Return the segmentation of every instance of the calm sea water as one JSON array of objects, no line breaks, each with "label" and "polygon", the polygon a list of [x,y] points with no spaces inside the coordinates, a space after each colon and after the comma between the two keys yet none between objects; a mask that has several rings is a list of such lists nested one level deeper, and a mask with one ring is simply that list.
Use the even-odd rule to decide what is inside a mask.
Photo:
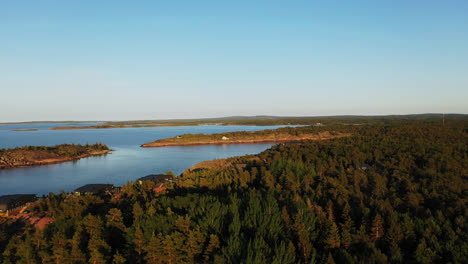
[{"label": "calm sea water", "polygon": [[[68,125],[66,124],[36,124],[32,125],[0,125],[0,148],[12,148],[17,146],[34,145],[44,145],[48,146],[65,143],[73,143],[80,144],[101,142],[106,144],[115,151],[108,155],[85,158],[80,160],[58,164],[14,169],[0,170],[0,195],[20,193],[33,193],[41,195],[51,192],[57,193],[63,190],[67,192],[89,183],[109,183],[119,186],[143,176],[171,171],[175,174],[179,174],[191,166],[201,161],[250,154],[256,154],[268,148],[273,144],[220,145],[148,148],[139,148],[141,144],[160,139],[188,133],[203,133],[207,134],[237,131],[252,131],[278,128],[278,126],[259,127],[251,126],[195,126],[173,127],[101,129],[65,130],[47,130],[51,127]],[[11,131],[15,129],[29,129],[31,128],[41,129],[37,131]]]}]

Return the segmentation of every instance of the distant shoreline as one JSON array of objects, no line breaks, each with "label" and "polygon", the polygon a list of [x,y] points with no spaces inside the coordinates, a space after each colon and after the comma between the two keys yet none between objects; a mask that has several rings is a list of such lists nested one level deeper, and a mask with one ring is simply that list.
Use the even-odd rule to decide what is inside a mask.
[{"label": "distant shoreline", "polygon": [[[325,124],[328,126],[333,125],[372,124],[385,124],[397,120],[404,119],[410,121],[426,122],[428,120],[438,120],[455,121],[460,118],[468,116],[467,114],[459,114],[453,113],[449,114],[435,113],[429,113],[425,114],[387,115],[343,115],[321,116],[239,116],[211,118],[174,119],[152,120],[105,121],[42,121],[20,122],[0,123],[0,126],[16,125],[53,124],[57,124],[57,127],[48,128],[44,128],[50,130],[65,130],[88,129],[134,128],[168,127],[185,126],[206,126],[210,125],[223,126],[235,125],[242,126],[291,126],[298,125],[311,126]],[[64,126],[65,122],[68,125]]]},{"label": "distant shoreline", "polygon": [[161,127],[178,126],[176,125],[119,125],[117,126],[84,126],[78,127],[74,126],[66,127],[54,127],[47,129],[50,130],[71,130],[90,129],[108,129],[127,128],[138,128],[157,127]]}]

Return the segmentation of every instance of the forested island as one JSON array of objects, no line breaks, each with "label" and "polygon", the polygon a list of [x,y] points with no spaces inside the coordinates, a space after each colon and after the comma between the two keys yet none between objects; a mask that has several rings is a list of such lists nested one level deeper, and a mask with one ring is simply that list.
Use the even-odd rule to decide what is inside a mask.
[{"label": "forested island", "polygon": [[38,129],[14,129],[13,131],[21,132],[32,131],[38,131]]},{"label": "forested island", "polygon": [[271,130],[253,131],[251,132],[247,131],[210,134],[186,134],[170,138],[163,139],[141,145],[141,147],[155,147],[178,146],[204,145],[215,144],[239,144],[262,143],[288,142],[306,140],[322,140],[348,136],[351,134],[347,133],[343,133],[335,131],[327,132],[324,128],[314,127],[310,127],[299,129],[288,127]]},{"label": "forested island", "polygon": [[[368,126],[342,126],[333,128],[336,132],[352,134],[351,136],[319,141],[306,140],[297,144],[279,144],[259,154],[232,158],[187,171],[162,192],[155,192],[153,182],[127,183],[116,196],[76,196],[63,193],[47,196],[31,209],[33,214],[42,217],[50,217],[53,221],[43,229],[33,228],[26,222],[0,220],[0,262],[9,263],[349,263],[465,263],[468,258],[468,125],[466,118],[456,121],[443,123],[394,121],[388,124]],[[294,128],[299,131],[311,128]]]},{"label": "forested island", "polygon": [[75,160],[91,156],[107,154],[111,151],[105,144],[96,143],[96,144],[77,145],[73,144],[63,144],[49,147],[47,146],[29,146],[6,149],[0,149],[0,169],[4,169],[42,165],[52,164]]}]

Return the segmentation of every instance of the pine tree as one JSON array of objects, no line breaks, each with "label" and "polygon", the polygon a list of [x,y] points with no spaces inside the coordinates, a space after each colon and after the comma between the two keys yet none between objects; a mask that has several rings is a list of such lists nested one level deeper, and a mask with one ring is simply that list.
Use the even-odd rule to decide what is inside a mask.
[{"label": "pine tree", "polygon": [[335,264],[334,258],[333,257],[329,251],[328,257],[326,263],[329,264]]},{"label": "pine tree", "polygon": [[204,256],[205,261],[209,261],[211,255],[218,249],[219,249],[220,245],[219,241],[217,236],[212,234],[210,237],[208,245],[205,251]]},{"label": "pine tree", "polygon": [[436,254],[431,248],[427,246],[426,240],[423,238],[414,253],[416,260],[421,263],[433,263]]},{"label": "pine tree", "polygon": [[163,247],[162,240],[164,239],[161,233],[159,233],[157,237],[153,233],[152,237],[150,241],[146,247],[145,250],[147,253],[145,257],[145,259],[146,263],[151,264],[162,264],[163,262]]},{"label": "pine tree", "polygon": [[123,222],[123,218],[122,213],[119,209],[115,208],[111,208],[106,216],[106,226],[115,228],[122,231],[125,229],[125,226]]},{"label": "pine tree", "polygon": [[96,264],[103,264],[107,263],[108,260],[111,255],[110,252],[110,248],[105,241],[101,239],[96,237],[92,237],[89,242],[88,245],[88,249],[90,254],[89,263]]},{"label": "pine tree", "polygon": [[126,263],[126,259],[117,251],[116,254],[114,254],[112,262],[112,264],[122,264]]},{"label": "pine tree", "polygon": [[187,215],[184,216],[186,217],[178,216],[178,217],[176,221],[176,228],[181,232],[185,234],[188,234],[190,230],[190,217]]},{"label": "pine tree", "polygon": [[73,260],[75,264],[84,263],[86,263],[86,255],[82,252],[81,248],[82,240],[82,229],[80,225],[75,232],[75,233],[71,241],[70,240],[71,246],[71,257]]},{"label": "pine tree", "polygon": [[133,206],[133,212],[132,210],[134,221],[135,221],[140,218],[143,214],[143,210],[138,202],[135,202]]},{"label": "pine tree", "polygon": [[333,203],[330,199],[327,203],[327,218],[330,222],[334,222],[333,204]]},{"label": "pine tree", "polygon": [[36,231],[33,235],[32,240],[33,240],[32,242],[34,246],[35,251],[39,251],[43,246],[45,243],[45,241],[43,237],[43,230],[39,229],[36,229]]},{"label": "pine tree", "polygon": [[336,224],[333,222],[329,229],[328,234],[326,241],[326,244],[331,248],[336,248],[340,247],[340,237],[339,230]]},{"label": "pine tree", "polygon": [[373,222],[371,232],[372,230],[371,238],[372,236],[373,241],[375,241],[383,236],[384,234],[383,222],[380,215],[379,214],[374,218]]},{"label": "pine tree", "polygon": [[205,239],[203,235],[200,231],[199,227],[196,228],[198,229],[194,231],[190,231],[187,241],[187,250],[188,256],[190,261],[195,262],[196,258],[202,253],[203,249],[203,244],[205,241]]},{"label": "pine tree", "polygon": [[283,264],[283,263],[287,264],[291,264],[296,263],[294,251],[289,251],[288,248],[284,242],[283,240],[279,245],[275,247],[275,255],[273,259],[272,264]]},{"label": "pine tree", "polygon": [[402,255],[399,246],[400,241],[402,240],[404,235],[399,223],[398,222],[398,218],[397,213],[393,212],[390,214],[389,221],[389,227],[386,231],[385,239],[388,243],[390,248],[391,258],[393,260],[398,261],[402,259]]},{"label": "pine tree", "polygon": [[308,262],[309,259],[312,251],[313,247],[310,241],[309,240],[309,234],[306,226],[303,221],[302,212],[300,212],[296,215],[295,220],[295,228],[299,241],[299,246],[302,251],[303,256],[305,261]]},{"label": "pine tree", "polygon": [[71,258],[67,249],[69,248],[68,241],[64,238],[65,236],[64,235],[60,233],[56,233],[53,238],[52,241],[52,252],[55,263],[65,263],[67,259]]},{"label": "pine tree", "polygon": [[135,230],[133,242],[135,247],[134,248],[138,255],[138,262],[141,262],[142,256],[144,249],[144,235],[140,227],[138,225]]},{"label": "pine tree", "polygon": [[290,224],[291,220],[289,216],[288,211],[285,205],[284,207],[283,205],[282,210],[282,217],[286,227],[288,229],[290,228]]},{"label": "pine tree", "polygon": [[103,228],[103,224],[101,219],[97,217],[90,214],[83,219],[83,224],[87,233],[91,236],[89,237],[100,237],[102,234]]},{"label": "pine tree", "polygon": [[[22,263],[28,264],[33,263],[37,263],[36,254],[33,247],[31,239],[29,237],[23,242],[18,245],[16,254],[19,259],[17,263],[21,264]],[[1,256],[0,259],[1,261]]]},{"label": "pine tree", "polygon": [[353,223],[349,214],[350,208],[349,204],[347,203],[346,202],[342,215],[342,220],[345,222],[341,224],[342,233],[341,234],[341,243],[346,249],[350,246],[352,239],[351,235],[351,231]]},{"label": "pine tree", "polygon": [[176,251],[173,240],[172,240],[171,236],[167,235],[166,236],[163,243],[164,253],[164,258],[166,263],[171,264],[177,264]]},{"label": "pine tree", "polygon": [[341,235],[341,244],[346,248],[347,248],[351,245],[352,239],[351,234],[348,229],[343,229]]},{"label": "pine tree", "polygon": [[265,171],[265,173],[264,178],[263,176],[265,182],[265,186],[271,191],[273,191],[275,186],[275,179],[273,175],[272,175],[270,171]]}]

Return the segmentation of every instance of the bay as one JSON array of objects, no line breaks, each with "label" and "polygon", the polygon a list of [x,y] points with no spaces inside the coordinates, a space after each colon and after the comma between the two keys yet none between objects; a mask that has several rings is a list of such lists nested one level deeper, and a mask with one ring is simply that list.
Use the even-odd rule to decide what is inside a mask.
[{"label": "bay", "polygon": [[[149,174],[156,174],[171,171],[177,175],[197,163],[202,161],[258,153],[270,147],[273,144],[247,144],[191,146],[148,148],[140,148],[141,144],[164,138],[190,133],[194,134],[201,133],[207,134],[237,131],[254,131],[268,129],[275,129],[282,126],[191,126],[169,127],[136,128],[94,129],[66,130],[48,130],[48,128],[56,126],[65,126],[69,124],[28,124],[4,125],[0,126],[0,148],[10,148],[29,145],[39,146],[43,145],[48,146],[66,143],[82,144],[99,142],[106,144],[114,150],[111,154],[86,158],[75,161],[50,165],[0,170],[0,195],[22,193],[33,193],[39,195],[45,195],[51,192],[57,193],[61,191],[69,192],[85,184],[94,183],[108,183],[119,186]],[[40,129],[37,131],[13,131],[13,129]]]}]

